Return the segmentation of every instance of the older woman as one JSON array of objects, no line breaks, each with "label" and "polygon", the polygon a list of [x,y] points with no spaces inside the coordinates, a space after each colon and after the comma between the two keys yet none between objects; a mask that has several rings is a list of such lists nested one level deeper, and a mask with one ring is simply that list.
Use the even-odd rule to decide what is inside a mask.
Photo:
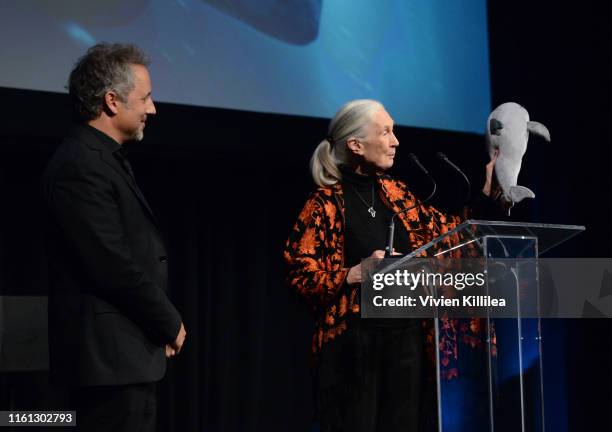
[{"label": "older woman", "polygon": [[[318,145],[311,159],[311,168],[314,181],[319,187],[310,195],[288,239],[284,255],[289,271],[289,283],[309,305],[316,316],[316,326],[312,344],[316,370],[315,379],[317,408],[322,431],[421,431],[422,404],[424,391],[424,334],[419,320],[360,320],[358,290],[361,279],[361,259],[368,257],[383,257],[388,223],[394,213],[413,205],[417,201],[403,183],[384,174],[392,166],[399,143],[393,131],[394,122],[381,103],[373,100],[354,100],[344,105],[336,114],[330,123],[328,136]],[[396,252],[407,253],[459,223],[459,218],[445,215],[431,207],[421,205],[413,212],[401,214],[396,233]],[[483,190],[489,192],[493,160],[487,167],[487,183]]]}]

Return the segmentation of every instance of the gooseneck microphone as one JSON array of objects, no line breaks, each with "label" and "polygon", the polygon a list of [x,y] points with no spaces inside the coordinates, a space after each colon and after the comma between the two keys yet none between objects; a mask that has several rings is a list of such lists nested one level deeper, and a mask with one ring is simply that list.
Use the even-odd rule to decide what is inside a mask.
[{"label": "gooseneck microphone", "polygon": [[394,240],[395,222],[395,218],[399,215],[427,202],[433,197],[437,189],[437,185],[434,179],[425,167],[423,166],[414,153],[410,153],[409,156],[412,161],[425,173],[433,185],[432,191],[429,196],[420,202],[416,201],[414,205],[410,206],[409,207],[398,212],[394,213],[390,221],[388,229],[388,242],[387,247],[385,253],[385,257],[390,257],[392,253],[393,249]]},{"label": "gooseneck microphone", "polygon": [[448,159],[448,156],[441,152],[436,153],[436,157],[449,165],[457,172],[462,176],[465,181],[467,185],[467,192],[464,201],[465,205],[468,201],[471,194],[471,184],[468,178],[462,170],[458,166]]}]

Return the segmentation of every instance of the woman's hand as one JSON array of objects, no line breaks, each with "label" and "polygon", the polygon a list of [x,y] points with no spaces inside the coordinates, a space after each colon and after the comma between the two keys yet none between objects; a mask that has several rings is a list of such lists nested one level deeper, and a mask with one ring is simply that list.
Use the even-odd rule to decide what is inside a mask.
[{"label": "woman's hand", "polygon": [[495,164],[499,155],[499,149],[497,149],[494,154],[492,159],[490,161],[485,167],[486,176],[485,183],[482,190],[485,195],[493,199],[497,199],[501,193],[497,180],[495,176],[494,171]]},{"label": "woman's hand", "polygon": [[[362,272],[361,263],[349,269],[346,279],[347,284],[351,285],[353,284],[357,284],[362,282]],[[370,256],[369,258],[379,259],[383,259],[385,256],[385,251],[381,250],[375,250]]]},{"label": "woman's hand", "polygon": [[494,154],[492,160],[485,166],[486,178],[482,191],[485,195],[497,203],[501,207],[505,214],[508,214],[509,209],[513,206],[513,202],[501,198],[503,192],[495,175],[494,169],[499,153],[499,149],[497,149]]}]

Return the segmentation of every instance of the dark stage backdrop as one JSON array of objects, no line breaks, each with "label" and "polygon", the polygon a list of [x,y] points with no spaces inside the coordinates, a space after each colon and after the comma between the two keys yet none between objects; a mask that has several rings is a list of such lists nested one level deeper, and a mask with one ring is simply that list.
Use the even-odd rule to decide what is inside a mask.
[{"label": "dark stage backdrop", "polygon": [[[606,129],[612,114],[610,102],[612,66],[610,45],[612,30],[609,24],[612,14],[611,6],[591,1],[570,4],[550,1],[531,2],[523,0],[508,2],[488,1],[493,105],[510,100],[518,101],[529,110],[532,118],[545,124],[551,132],[552,142],[548,144],[531,142],[524,162],[521,183],[533,186],[538,198],[532,204],[532,220],[586,225],[588,231],[559,248],[554,254],[567,257],[610,257],[610,207],[612,139]],[[544,392],[548,403],[552,397],[553,406],[546,406],[546,418],[554,422],[551,430],[590,431],[611,429],[610,418],[612,376],[609,371],[612,327],[610,319],[595,320],[549,320],[544,323]],[[568,427],[559,422],[566,414]],[[566,392],[567,402],[558,394]]]},{"label": "dark stage backdrop", "polygon": [[[148,122],[145,141],[131,146],[130,154],[139,184],[159,217],[169,245],[171,296],[183,314],[189,335],[184,353],[174,361],[160,388],[160,431],[241,431],[246,430],[309,431],[312,408],[309,365],[311,318],[284,285],[281,252],[286,236],[312,186],[307,167],[311,151],[326,132],[327,121],[315,119],[159,104],[157,117]],[[536,191],[537,199],[515,209],[513,219],[587,225],[587,232],[555,251],[558,256],[609,256],[608,210],[610,138],[606,128],[611,115],[608,100],[610,84],[608,13],[584,3],[579,7],[512,2],[489,2],[490,49],[493,105],[510,100],[519,102],[552,131],[552,144],[532,138],[520,182]],[[65,95],[0,89],[0,197],[0,293],[4,295],[45,295],[46,277],[38,188],[40,172],[68,126],[69,111]],[[609,334],[612,329],[607,320],[544,322],[546,416],[558,426],[551,430],[595,430],[603,425],[609,406]],[[400,148],[394,174],[409,181],[417,195],[424,196],[426,185],[406,157],[413,150],[433,170],[442,188],[437,204],[444,208],[456,207],[453,197],[462,196],[463,186],[455,174],[434,162],[433,153],[443,151],[467,171],[477,188],[482,183],[483,136],[399,127]],[[0,408],[52,408],[60,397],[46,386],[46,373],[0,373]]]}]

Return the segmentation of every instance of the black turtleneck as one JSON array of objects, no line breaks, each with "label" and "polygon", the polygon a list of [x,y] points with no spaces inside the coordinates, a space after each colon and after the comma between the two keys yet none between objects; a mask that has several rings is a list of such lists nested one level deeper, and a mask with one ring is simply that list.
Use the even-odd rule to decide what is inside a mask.
[{"label": "black turtleneck", "polygon": [[[345,267],[352,267],[360,263],[361,259],[369,257],[374,250],[384,250],[387,245],[387,239],[388,225],[394,212],[386,206],[380,196],[382,192],[375,176],[359,175],[347,166],[341,166],[342,179],[341,184],[343,189],[345,204]],[[396,221],[394,246],[396,251],[405,254],[411,251],[407,232],[401,222]],[[375,218],[368,211],[374,195],[373,207],[376,212]]]}]

